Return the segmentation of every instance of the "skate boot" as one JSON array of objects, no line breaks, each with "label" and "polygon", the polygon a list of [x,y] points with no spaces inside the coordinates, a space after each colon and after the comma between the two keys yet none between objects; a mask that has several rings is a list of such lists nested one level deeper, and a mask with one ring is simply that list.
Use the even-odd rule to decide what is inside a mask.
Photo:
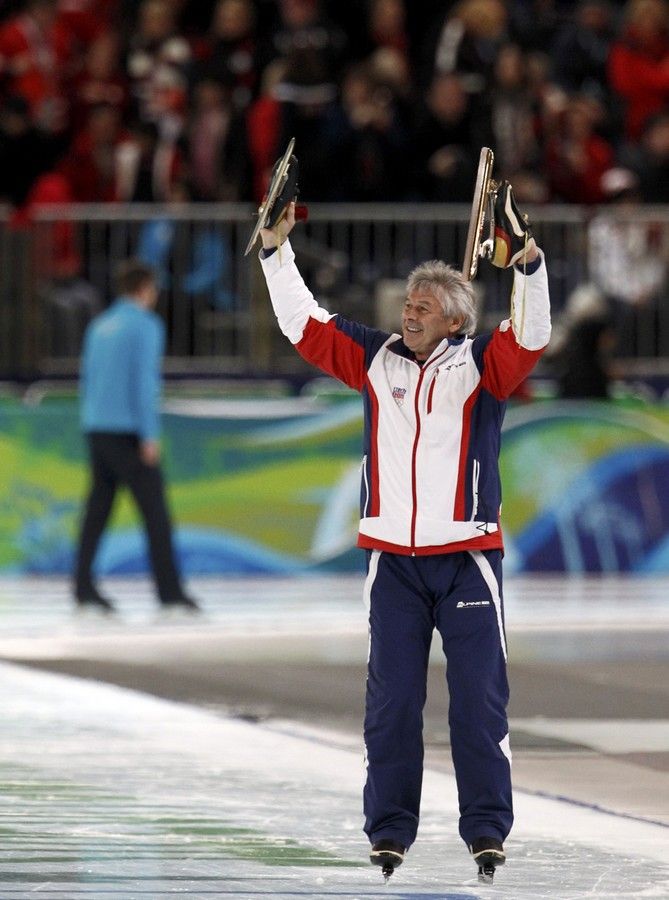
[{"label": "skate boot", "polygon": [[494,219],[495,227],[494,248],[491,261],[496,267],[507,268],[522,260],[525,254],[536,246],[528,221],[520,212],[516,204],[512,187],[509,182],[505,181],[498,188],[494,205]]},{"label": "skate boot", "polygon": [[478,865],[478,879],[480,883],[488,884],[492,884],[496,867],[504,865],[506,859],[502,843],[497,838],[480,837],[473,840],[469,848],[475,863]]},{"label": "skate boot", "polygon": [[84,590],[76,590],[75,594],[77,607],[78,611],[94,611],[108,615],[112,615],[116,613],[116,609],[111,601],[99,593],[96,588],[91,587]]},{"label": "skate boot", "polygon": [[382,839],[373,844],[370,854],[370,861],[374,864],[382,867],[382,874],[387,882],[394,871],[403,861],[406,851],[402,845],[391,839]]}]

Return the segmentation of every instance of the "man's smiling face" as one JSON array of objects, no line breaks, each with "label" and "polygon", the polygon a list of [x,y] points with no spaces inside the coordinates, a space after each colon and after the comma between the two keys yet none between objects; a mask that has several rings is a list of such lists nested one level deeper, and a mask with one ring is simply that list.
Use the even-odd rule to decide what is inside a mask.
[{"label": "man's smiling face", "polygon": [[402,317],[402,331],[404,343],[414,354],[418,361],[425,361],[444,338],[451,337],[457,333],[463,321],[446,317],[440,301],[433,295],[416,289],[409,294],[405,302]]}]

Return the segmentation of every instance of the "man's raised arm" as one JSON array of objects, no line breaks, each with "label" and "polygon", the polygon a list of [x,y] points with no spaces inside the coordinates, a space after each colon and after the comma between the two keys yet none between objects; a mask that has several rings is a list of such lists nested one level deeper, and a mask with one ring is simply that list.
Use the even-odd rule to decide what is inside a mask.
[{"label": "man's raised arm", "polygon": [[356,390],[361,390],[365,380],[368,361],[381,333],[333,314],[320,307],[304,282],[295,263],[295,256],[288,237],[295,224],[295,204],[291,203],[284,218],[272,228],[260,230],[263,246],[260,257],[274,311],[281,330],[304,359]]}]

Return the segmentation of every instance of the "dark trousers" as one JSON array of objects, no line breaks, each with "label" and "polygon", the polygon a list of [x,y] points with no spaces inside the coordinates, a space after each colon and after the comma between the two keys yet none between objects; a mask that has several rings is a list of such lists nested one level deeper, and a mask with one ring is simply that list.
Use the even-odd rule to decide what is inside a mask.
[{"label": "dark trousers", "polygon": [[93,588],[92,568],[99,542],[109,519],[117,489],[121,485],[127,485],[140,511],[147,533],[151,566],[159,597],[163,602],[180,597],[183,592],[174,556],[171,524],[166,502],[162,473],[159,466],[145,465],[140,456],[140,442],[137,435],[131,434],[92,432],[87,435],[89,446],[92,475],[92,484],[85,508],[80,536],[76,575],[76,591],[78,596],[84,595]]},{"label": "dark trousers", "polygon": [[365,831],[372,842],[388,837],[408,848],[414,841],[418,827],[423,769],[423,717],[430,646],[434,629],[439,630],[447,663],[450,738],[459,798],[459,832],[468,845],[477,837],[495,837],[503,841],[511,829],[513,820],[507,716],[508,689],[501,589],[501,551],[410,557],[375,551],[370,556],[365,592],[370,608],[370,639],[365,724],[367,779],[364,792]]}]

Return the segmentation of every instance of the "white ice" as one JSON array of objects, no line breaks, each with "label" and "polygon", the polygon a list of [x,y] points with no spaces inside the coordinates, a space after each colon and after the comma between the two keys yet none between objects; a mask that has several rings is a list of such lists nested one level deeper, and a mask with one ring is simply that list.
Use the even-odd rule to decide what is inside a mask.
[{"label": "white ice", "polygon": [[309,898],[319,900],[378,898],[448,900],[522,900],[606,898],[669,898],[669,828],[535,796],[516,794],[516,825],[507,845],[509,863],[498,871],[493,888],[477,885],[475,868],[457,834],[455,785],[451,776],[427,771],[419,840],[386,887],[378,870],[368,864],[360,807],[364,773],[361,749],[335,740],[333,736],[285,723],[256,725],[118,688],[1,664],[2,717],[0,756],[2,811],[0,855],[0,897],[4,900],[39,897],[67,900],[156,900],[177,895],[195,898]]}]

